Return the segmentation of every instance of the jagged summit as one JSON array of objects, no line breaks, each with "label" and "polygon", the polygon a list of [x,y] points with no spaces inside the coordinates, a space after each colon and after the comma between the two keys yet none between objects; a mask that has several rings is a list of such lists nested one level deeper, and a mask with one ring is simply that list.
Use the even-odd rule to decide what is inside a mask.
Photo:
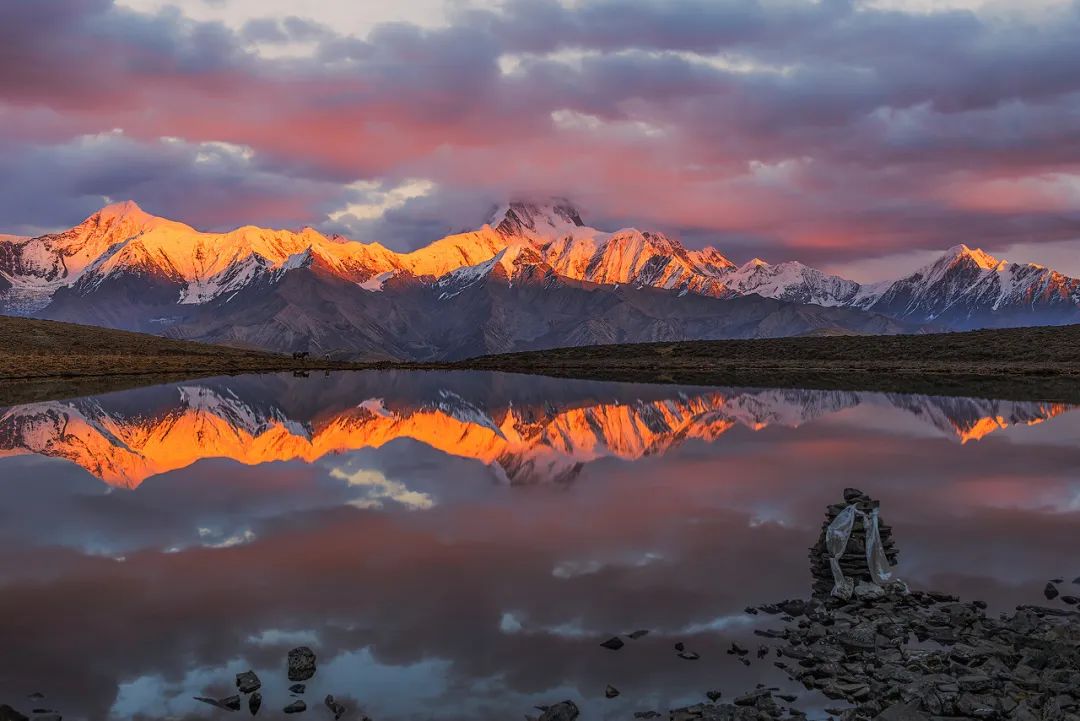
[{"label": "jagged summit", "polygon": [[554,198],[542,203],[523,200],[514,201],[496,211],[489,224],[501,235],[509,237],[555,237],[585,226],[577,208],[564,198]]}]

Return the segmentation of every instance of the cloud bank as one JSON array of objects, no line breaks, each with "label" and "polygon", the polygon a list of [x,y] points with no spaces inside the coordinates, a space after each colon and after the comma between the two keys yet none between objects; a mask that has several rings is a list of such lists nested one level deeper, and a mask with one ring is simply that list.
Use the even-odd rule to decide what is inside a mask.
[{"label": "cloud bank", "polygon": [[319,228],[406,249],[483,220],[486,209],[510,195],[563,195],[578,201],[593,226],[648,226],[676,233],[693,245],[712,241],[736,258],[800,259],[840,268],[855,261],[967,243],[994,250],[1062,243],[1080,234],[1080,2],[1044,2],[1028,14],[1001,2],[986,9],[927,3],[779,0],[512,0],[492,6],[450,4],[438,25],[381,21],[360,34],[346,34],[319,17],[254,16],[238,22],[192,19],[173,7],[143,13],[107,0],[42,0],[0,5],[0,224],[9,232],[31,233],[74,224],[108,199],[133,198],[149,210],[213,230],[248,223]]}]

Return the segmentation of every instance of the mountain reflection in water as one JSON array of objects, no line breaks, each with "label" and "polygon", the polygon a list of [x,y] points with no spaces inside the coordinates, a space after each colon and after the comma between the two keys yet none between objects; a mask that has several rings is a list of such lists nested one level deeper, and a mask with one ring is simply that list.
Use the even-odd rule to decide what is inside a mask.
[{"label": "mountain reflection in water", "polygon": [[[287,703],[282,663],[288,647],[308,642],[320,655],[320,670],[308,689],[309,706],[330,692],[377,719],[517,719],[534,704],[574,698],[588,719],[629,718],[636,711],[694,701],[715,687],[729,694],[785,680],[768,659],[745,668],[722,652],[733,640],[757,645],[745,605],[804,595],[810,590],[805,549],[815,541],[825,508],[845,485],[857,485],[880,499],[900,549],[899,574],[910,582],[1005,604],[1035,601],[1047,577],[1080,574],[1072,552],[1080,542],[1080,414],[1057,404],[822,391],[629,385],[490,374],[385,372],[310,377],[256,376],[215,379],[0,409],[0,637],[4,645],[0,702],[15,702],[40,689],[67,719],[203,718],[222,713],[193,702],[192,695],[227,695],[235,672],[255,668],[266,681],[264,714]],[[639,627],[654,631],[616,654],[598,648],[599,640]],[[673,657],[669,649],[682,639],[703,657],[692,664]],[[623,691],[614,701],[602,697],[608,682]]]}]

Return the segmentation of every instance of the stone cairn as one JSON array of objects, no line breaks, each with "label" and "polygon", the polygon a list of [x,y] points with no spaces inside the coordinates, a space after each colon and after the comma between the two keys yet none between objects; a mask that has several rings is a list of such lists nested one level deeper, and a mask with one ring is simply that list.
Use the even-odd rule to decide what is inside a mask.
[{"label": "stone cairn", "polygon": [[[817,542],[810,549],[811,572],[813,579],[813,595],[820,598],[829,596],[834,585],[826,544],[826,531],[841,511],[853,503],[861,512],[869,514],[880,506],[879,501],[874,500],[858,489],[848,488],[844,490],[844,502],[830,505]],[[871,583],[871,577],[866,558],[866,529],[862,520],[857,520],[845,551],[839,560],[842,573],[857,584],[861,581]],[[879,531],[885,556],[891,566],[896,566],[898,554],[892,535],[892,528],[883,522],[879,515]]]}]

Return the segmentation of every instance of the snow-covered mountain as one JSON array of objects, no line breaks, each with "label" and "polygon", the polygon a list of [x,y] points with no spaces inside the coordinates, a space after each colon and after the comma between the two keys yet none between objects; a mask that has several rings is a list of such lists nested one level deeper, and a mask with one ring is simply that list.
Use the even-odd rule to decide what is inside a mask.
[{"label": "snow-covered mountain", "polygon": [[[770,336],[814,332],[905,333],[929,324],[935,328],[1054,324],[1080,320],[1080,282],[1040,266],[1005,263],[964,245],[953,249],[932,265],[894,282],[865,286],[791,261],[772,265],[757,259],[738,267],[715,248],[691,250],[663,233],[626,228],[610,232],[586,226],[578,210],[565,201],[509,203],[478,230],[447,236],[411,253],[396,253],[381,245],[326,236],[310,228],[293,231],[244,227],[224,233],[200,232],[182,223],[150,215],[131,201],[108,206],[68,231],[32,238],[0,236],[0,311],[162,333],[189,338],[276,348],[413,358],[447,357],[467,351],[463,339],[435,338],[442,328],[424,329],[430,313],[458,312],[480,332],[478,352],[585,343]],[[761,298],[807,308],[798,314],[787,305],[761,304]]]},{"label": "snow-covered mountain", "polygon": [[980,250],[960,244],[950,249],[934,262],[897,281],[863,287],[848,305],[919,322],[931,322],[954,329],[1018,325],[1055,324],[1080,320],[1080,281],[1039,265],[1014,263],[998,259]]}]

